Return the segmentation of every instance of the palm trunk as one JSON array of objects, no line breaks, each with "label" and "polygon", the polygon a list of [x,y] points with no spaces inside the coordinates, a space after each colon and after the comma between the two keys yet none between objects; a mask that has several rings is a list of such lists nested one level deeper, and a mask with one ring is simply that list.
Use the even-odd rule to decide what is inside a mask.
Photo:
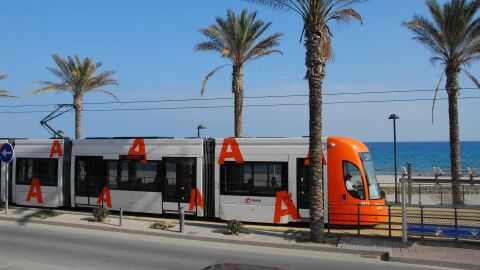
[{"label": "palm trunk", "polygon": [[459,69],[451,68],[447,68],[446,72],[447,80],[446,87],[448,95],[449,113],[449,128],[450,150],[451,169],[452,185],[452,198],[453,204],[463,204],[460,181],[462,172],[461,171],[460,145],[459,132],[458,109],[458,91],[459,93],[458,79]]},{"label": "palm trunk", "polygon": [[234,95],[234,117],[235,133],[235,137],[242,137],[242,122],[243,100],[243,66],[234,66],[232,74],[232,91]]},{"label": "palm trunk", "polygon": [[324,242],[323,199],[322,158],[322,84],[325,76],[326,60],[322,51],[322,43],[321,28],[317,25],[306,25],[306,58],[307,76],[309,84],[309,132],[310,142],[309,146],[311,163],[310,164],[310,222],[311,238],[312,242]]},{"label": "palm trunk", "polygon": [[74,96],[74,100],[75,118],[75,137],[76,139],[80,139],[81,137],[81,126],[82,122],[81,117],[83,106],[83,100],[82,96]]}]

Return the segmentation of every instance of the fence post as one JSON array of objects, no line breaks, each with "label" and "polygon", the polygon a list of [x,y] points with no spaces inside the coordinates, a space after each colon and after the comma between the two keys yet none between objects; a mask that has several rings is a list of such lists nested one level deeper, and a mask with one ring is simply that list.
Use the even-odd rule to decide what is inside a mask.
[{"label": "fence post", "polygon": [[[455,234],[458,234],[458,220],[457,209],[458,208],[454,207],[454,214],[455,230]],[[458,240],[458,238],[455,238],[455,240]]]},{"label": "fence post", "polygon": [[419,184],[419,189],[418,187],[419,193],[418,191],[419,195],[419,204],[421,205],[422,204],[421,195],[421,184]]},{"label": "fence post", "polygon": [[392,206],[388,205],[388,215],[389,231],[389,237],[391,237],[392,236],[391,231],[391,207]]},{"label": "fence post", "polygon": [[440,189],[440,195],[441,203],[439,204],[443,205],[443,189],[442,185],[439,185]]},{"label": "fence post", "polygon": [[413,189],[412,184],[412,178],[411,173],[412,173],[410,170],[410,177],[408,179],[408,204],[412,204]]},{"label": "fence post", "polygon": [[360,204],[357,204],[357,235],[360,235]]},{"label": "fence post", "polygon": [[420,206],[421,214],[420,212],[421,218],[421,232],[422,230],[421,238],[425,237],[424,236],[423,234],[424,230],[423,231],[424,227],[424,207],[422,206]]}]

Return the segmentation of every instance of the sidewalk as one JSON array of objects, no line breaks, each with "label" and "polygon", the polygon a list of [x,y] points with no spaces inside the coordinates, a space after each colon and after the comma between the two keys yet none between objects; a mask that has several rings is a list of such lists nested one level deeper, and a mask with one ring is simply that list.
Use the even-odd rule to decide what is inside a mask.
[{"label": "sidewalk", "polygon": [[[314,250],[326,252],[357,254],[369,258],[375,258],[392,261],[401,262],[468,269],[480,269],[480,244],[473,244],[433,241],[411,241],[406,245],[402,244],[399,239],[345,236],[341,235],[330,236],[325,244],[304,243],[297,240],[303,240],[308,233],[308,228],[295,228],[272,226],[249,225],[245,226],[244,233],[238,236],[230,235],[224,222],[191,221],[187,219],[184,234],[179,233],[178,221],[173,219],[125,216],[120,227],[118,216],[111,216],[103,223],[93,222],[92,214],[85,212],[75,212],[56,210],[60,215],[44,219],[40,219],[33,216],[39,209],[15,207],[10,209],[8,216],[0,211],[0,220],[7,220],[16,222],[21,226],[31,223],[37,223],[78,228],[130,233],[164,237],[249,245],[306,250]],[[163,221],[175,225],[171,230],[161,230],[149,228],[153,223]]]}]

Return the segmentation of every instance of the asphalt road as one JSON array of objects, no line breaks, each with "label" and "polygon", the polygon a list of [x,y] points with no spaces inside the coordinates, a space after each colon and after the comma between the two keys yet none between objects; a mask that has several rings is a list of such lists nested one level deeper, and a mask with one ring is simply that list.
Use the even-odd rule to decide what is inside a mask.
[{"label": "asphalt road", "polygon": [[21,225],[15,222],[5,221],[0,221],[0,269],[49,269],[53,270],[60,269],[181,269],[192,270],[201,269],[216,262],[253,264],[257,265],[277,267],[288,270],[299,269],[333,269],[338,270],[369,269],[441,269],[437,268],[386,262],[349,255],[280,249],[185,240],[110,232],[78,229],[47,225],[35,224]]}]

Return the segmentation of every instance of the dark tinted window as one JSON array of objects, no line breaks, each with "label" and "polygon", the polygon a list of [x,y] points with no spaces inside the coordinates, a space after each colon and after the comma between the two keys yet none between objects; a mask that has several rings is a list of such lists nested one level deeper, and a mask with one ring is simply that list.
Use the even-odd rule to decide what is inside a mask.
[{"label": "dark tinted window", "polygon": [[16,184],[21,185],[30,185],[32,180],[35,178],[38,178],[42,186],[58,186],[58,159],[40,158],[16,158]]},{"label": "dark tinted window", "polygon": [[161,175],[161,162],[157,161],[149,161],[145,163],[140,161],[125,161],[109,160],[107,163],[107,175],[109,188],[113,190],[121,190],[142,191],[157,192],[161,191],[161,183],[162,179]]},{"label": "dark tinted window", "polygon": [[305,166],[305,160],[307,160],[303,158],[301,159],[297,159],[297,200],[298,208],[303,209],[309,209],[310,207],[310,186],[309,188],[310,182],[310,177],[309,166]]},{"label": "dark tinted window", "polygon": [[110,189],[115,190],[132,190],[132,186],[129,175],[129,163],[125,161],[115,161],[111,160],[107,162],[107,166],[108,182]]},{"label": "dark tinted window", "polygon": [[163,166],[165,171],[163,184],[164,200],[167,202],[178,202],[189,203],[192,189],[196,187],[195,183],[196,181],[196,158],[164,158],[163,162]]},{"label": "dark tinted window", "polygon": [[158,162],[154,161],[149,161],[148,163],[136,162],[133,163],[134,189],[134,190],[139,191],[160,191],[160,182],[161,178],[160,169]]},{"label": "dark tinted window", "polygon": [[76,186],[75,193],[76,196],[83,196],[98,197],[103,189],[106,185],[107,175],[105,168],[106,163],[102,157],[94,156],[76,156],[75,159],[75,188]]},{"label": "dark tinted window", "polygon": [[287,163],[261,162],[246,162],[242,164],[237,164],[234,162],[225,162],[225,164],[220,167],[221,189],[221,195],[242,195],[265,196],[275,196],[278,190],[288,190],[288,180]]}]

